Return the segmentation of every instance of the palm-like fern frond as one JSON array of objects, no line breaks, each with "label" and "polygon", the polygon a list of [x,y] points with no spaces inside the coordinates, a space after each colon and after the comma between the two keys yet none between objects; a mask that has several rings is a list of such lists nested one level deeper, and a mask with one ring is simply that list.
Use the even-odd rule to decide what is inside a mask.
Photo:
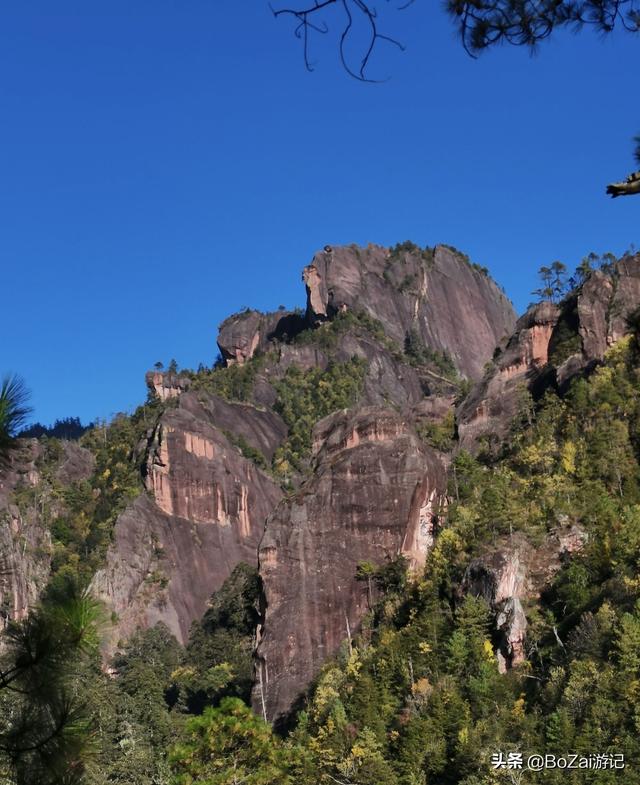
[{"label": "palm-like fern frond", "polygon": [[29,391],[21,378],[14,375],[6,375],[0,385],[0,462],[5,462],[8,458],[12,449],[16,446],[16,435],[25,425],[32,410],[28,404],[29,398]]}]

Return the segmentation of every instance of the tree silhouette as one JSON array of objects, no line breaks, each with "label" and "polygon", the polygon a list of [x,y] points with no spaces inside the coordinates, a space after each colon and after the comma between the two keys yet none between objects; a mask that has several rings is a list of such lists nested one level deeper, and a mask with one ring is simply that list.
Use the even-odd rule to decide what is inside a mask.
[{"label": "tree silhouette", "polygon": [[77,698],[76,682],[80,665],[89,656],[95,656],[98,640],[96,629],[98,607],[94,600],[86,594],[72,597],[54,607],[42,606],[32,611],[25,620],[10,623],[2,635],[2,656],[0,660],[0,780],[23,785],[73,785],[82,781],[92,733],[88,710]]},{"label": "tree silhouette", "polygon": [[[640,0],[445,0],[445,11],[457,26],[464,49],[474,57],[487,48],[503,43],[534,48],[559,28],[568,28],[575,31],[589,26],[604,35],[619,27],[634,34],[640,32]],[[377,10],[372,0],[296,0],[288,5],[271,8],[275,17],[289,17],[295,21],[294,35],[302,41],[305,67],[312,72],[313,67],[310,55],[310,42],[313,34],[327,35],[330,31],[330,21],[337,23],[340,60],[346,71],[360,81],[376,81],[368,76],[367,69],[377,44],[387,42],[404,50],[403,43],[381,32]],[[347,57],[345,47],[352,37],[363,34],[361,59],[358,65],[352,65]],[[414,0],[397,0],[396,10],[404,10],[414,4]],[[637,156],[640,163],[640,137]]]},{"label": "tree silhouette", "polygon": [[28,403],[30,395],[21,377],[8,375],[4,377],[0,387],[0,466],[7,463],[11,453],[18,444],[17,435],[24,426],[32,410]]},{"label": "tree silhouette", "polygon": [[[463,47],[472,57],[493,46],[504,43],[533,49],[558,29],[567,28],[575,31],[589,26],[601,34],[608,34],[619,28],[635,34],[640,33],[640,0],[445,0],[444,9],[458,29]],[[338,20],[338,44],[340,61],[348,74],[361,81],[374,82],[367,70],[374,52],[379,43],[389,43],[403,50],[402,42],[385,34],[380,30],[378,14],[372,0],[298,0],[290,5],[272,9],[275,17],[289,17],[295,20],[294,35],[302,40],[305,67],[312,72],[313,66],[310,57],[310,39],[313,34],[326,34],[330,32],[329,15]],[[640,194],[640,172],[630,174],[624,181],[609,184],[606,192],[614,197],[626,195]],[[353,66],[346,54],[346,44],[364,29],[360,62]],[[398,0],[397,10],[406,10],[415,0]],[[634,139],[636,145],[635,158],[640,165],[640,135]]]}]

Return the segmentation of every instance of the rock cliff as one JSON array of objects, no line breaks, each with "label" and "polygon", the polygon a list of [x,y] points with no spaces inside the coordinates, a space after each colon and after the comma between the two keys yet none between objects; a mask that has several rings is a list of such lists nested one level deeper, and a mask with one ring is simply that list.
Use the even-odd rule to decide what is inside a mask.
[{"label": "rock cliff", "polygon": [[[93,457],[88,451],[71,442],[60,441],[60,453],[52,457],[46,456],[47,448],[34,439],[28,439],[13,455],[10,463],[0,474],[0,630],[10,621],[23,619],[39,598],[46,586],[51,571],[52,541],[49,525],[52,520],[64,511],[64,503],[60,495],[52,490],[52,485],[62,489],[89,476],[93,468]],[[46,470],[51,474],[51,482],[42,482],[46,459]]]},{"label": "rock cliff", "polygon": [[497,654],[499,667],[502,672],[523,662],[526,657],[525,646],[528,623],[526,613],[527,608],[533,601],[537,600],[561,567],[563,560],[580,551],[586,541],[586,535],[579,526],[565,523],[552,530],[540,545],[535,547],[519,533],[496,543],[482,555],[474,559],[467,569],[461,587],[463,591],[485,599],[493,611],[496,636],[498,640]]},{"label": "rock cliff", "polygon": [[605,352],[629,331],[628,320],[640,305],[640,256],[628,256],[613,264],[609,271],[594,270],[579,288],[558,305],[546,301],[533,306],[518,320],[514,333],[487,368],[483,377],[463,403],[458,413],[458,428],[461,446],[475,451],[484,439],[498,443],[506,436],[512,419],[526,402],[527,393],[537,397],[548,387],[564,389],[575,375],[588,370],[603,359]]},{"label": "rock cliff", "polygon": [[104,567],[95,576],[92,589],[114,614],[115,621],[104,648],[112,652],[120,639],[125,639],[137,629],[163,621],[181,642],[186,642],[191,623],[203,614],[212,593],[219,588],[239,562],[257,565],[257,548],[264,529],[264,522],[283,494],[277,485],[254,461],[243,456],[230,435],[242,436],[260,454],[270,455],[284,435],[285,428],[277,415],[240,404],[231,404],[210,395],[186,393],[178,398],[176,407],[165,410],[147,440],[143,470],[147,491],[119,516]]},{"label": "rock cliff", "polygon": [[298,494],[282,503],[268,520],[260,548],[260,574],[264,585],[265,615],[258,648],[258,677],[254,697],[254,707],[271,721],[288,709],[318,671],[325,659],[336,652],[341,642],[355,631],[369,608],[366,587],[356,581],[357,564],[366,561],[380,564],[402,552],[415,567],[422,564],[432,544],[446,490],[445,469],[436,453],[421,442],[407,422],[388,409],[367,408],[362,410],[339,412],[319,422],[314,430],[315,473]]},{"label": "rock cliff", "polygon": [[[640,257],[622,259],[607,273],[595,272],[562,304],[541,303],[531,308],[516,324],[512,306],[487,273],[447,246],[422,250],[406,242],[395,248],[326,247],[303,271],[307,311],[263,314],[248,309],[221,324],[218,342],[224,366],[192,372],[151,372],[146,376],[155,414],[129,445],[144,491],[117,516],[103,565],[91,585],[113,615],[104,650],[107,655],[138,628],[164,622],[181,642],[187,641],[190,625],[204,613],[209,599],[241,561],[259,566],[262,588],[262,622],[257,632],[255,709],[272,721],[285,714],[341,643],[356,633],[372,602],[366,584],[355,579],[358,563],[382,565],[402,553],[415,571],[421,568],[441,525],[447,502],[447,467],[456,450],[504,440],[514,416],[522,416],[548,386],[562,390],[576,373],[587,372],[627,330],[627,320],[640,304]],[[459,590],[485,597],[493,611],[501,666],[517,665],[524,653],[528,606],[581,537],[557,529],[537,549],[521,538],[501,541],[475,559]],[[51,561],[51,536],[35,512],[24,515],[15,502],[19,489],[38,485],[39,443],[31,442],[0,488],[0,551],[10,578],[0,572],[0,603],[5,619],[21,617],[46,585]],[[76,445],[67,445],[56,469],[59,482],[69,484],[91,472],[89,455]],[[355,392],[352,401],[317,411],[332,392],[330,382]],[[332,373],[337,367],[362,372],[361,385]],[[284,476],[278,462],[285,447],[297,458]],[[475,382],[465,398],[463,377]]]},{"label": "rock cliff", "polygon": [[382,322],[390,338],[402,346],[408,335],[414,330],[427,347],[450,355],[462,376],[475,379],[480,376],[484,365],[498,343],[512,332],[515,321],[514,311],[506,297],[484,270],[470,263],[464,255],[444,246],[421,250],[406,242],[392,250],[369,244],[365,249],[352,246],[330,248],[317,254],[303,272],[307,293],[307,318],[312,324],[324,321],[345,309],[363,311]]}]

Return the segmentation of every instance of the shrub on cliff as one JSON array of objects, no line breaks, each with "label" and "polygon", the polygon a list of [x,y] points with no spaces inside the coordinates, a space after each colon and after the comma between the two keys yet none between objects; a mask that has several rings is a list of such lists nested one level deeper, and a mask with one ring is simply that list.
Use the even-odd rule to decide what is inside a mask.
[{"label": "shrub on cliff", "polygon": [[278,396],[274,408],[283,418],[289,429],[287,440],[276,452],[274,459],[274,470],[285,479],[294,471],[303,471],[311,451],[312,429],[316,422],[335,411],[353,406],[357,401],[361,391],[366,371],[366,360],[354,357],[346,363],[332,363],[324,370],[316,367],[305,372],[294,366],[290,367],[283,378],[275,384]]}]

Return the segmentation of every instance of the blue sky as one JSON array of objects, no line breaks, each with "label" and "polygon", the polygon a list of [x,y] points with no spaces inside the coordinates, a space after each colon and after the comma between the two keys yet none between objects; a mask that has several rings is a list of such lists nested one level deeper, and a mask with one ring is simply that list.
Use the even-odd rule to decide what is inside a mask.
[{"label": "blue sky", "polygon": [[591,32],[558,35],[533,58],[521,49],[500,48],[474,61],[466,55],[436,0],[418,0],[403,13],[385,13],[385,29],[406,43],[406,53],[382,46],[372,61],[372,75],[391,78],[382,84],[360,84],[347,77],[337,63],[335,41],[328,38],[313,45],[314,73],[306,72],[288,20],[275,21],[264,0],[31,0],[27,3],[3,3],[0,13],[0,259],[5,305],[0,371],[21,373],[32,391],[36,418],[44,422],[72,414],[87,420],[130,409],[145,397],[144,373],[157,359],[190,367],[215,359],[217,323],[245,304],[265,310],[304,304],[300,270],[324,243],[451,243],[491,270],[521,311],[531,299],[538,267],[559,258],[574,267],[588,251],[620,253],[638,241],[640,199],[608,200],[604,185],[633,169],[631,138],[640,128],[636,110],[638,39],[621,33],[603,41]]}]

